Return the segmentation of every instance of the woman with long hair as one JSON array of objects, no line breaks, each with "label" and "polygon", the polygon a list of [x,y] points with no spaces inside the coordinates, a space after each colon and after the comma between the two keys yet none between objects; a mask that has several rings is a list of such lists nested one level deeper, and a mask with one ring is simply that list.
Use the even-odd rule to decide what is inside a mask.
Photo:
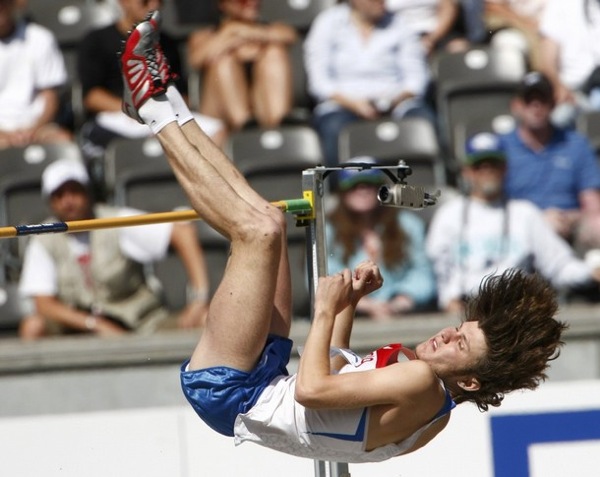
[{"label": "woman with long hair", "polygon": [[[379,290],[362,299],[358,304],[357,313],[379,320],[387,319],[396,315],[429,307],[435,296],[435,283],[431,265],[424,251],[425,226],[422,220],[415,214],[395,208],[380,206],[377,197],[378,188],[386,182],[385,173],[375,169],[360,171],[352,169],[344,169],[338,173],[338,204],[328,216],[327,232],[329,272],[334,273],[346,268],[353,268],[362,261],[368,259],[378,264],[385,282]],[[372,162],[373,158],[354,158],[355,162]]]}]

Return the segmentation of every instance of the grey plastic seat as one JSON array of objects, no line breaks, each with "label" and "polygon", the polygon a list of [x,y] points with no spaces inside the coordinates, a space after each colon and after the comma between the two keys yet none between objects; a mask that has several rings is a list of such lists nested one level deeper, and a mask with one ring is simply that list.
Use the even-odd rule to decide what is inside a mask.
[{"label": "grey plastic seat", "polygon": [[502,49],[487,47],[475,47],[465,52],[451,53],[446,52],[437,54],[432,61],[436,87],[436,100],[443,143],[452,155],[456,149],[456,139],[453,134],[457,126],[474,116],[481,118],[493,118],[499,115],[510,113],[510,102],[527,70],[526,58],[520,53],[512,49]]},{"label": "grey plastic seat", "polygon": [[404,160],[413,171],[409,183],[429,185],[443,185],[447,182],[444,162],[435,129],[430,122],[422,118],[406,118],[398,120],[384,119],[359,121],[348,124],[339,134],[339,144],[340,162],[344,162],[350,159],[360,156],[369,156],[375,158],[379,164],[390,165],[397,165],[400,160]]},{"label": "grey plastic seat", "polygon": [[[24,224],[39,223],[48,216],[49,210],[41,195],[41,179],[43,171],[52,161],[65,158],[82,161],[81,153],[78,146],[71,142],[53,144],[31,145],[26,147],[12,148],[0,150],[0,223],[9,226]],[[13,278],[19,275],[23,252],[27,241],[27,236],[0,241],[0,251],[4,263],[8,268],[8,272]]]}]

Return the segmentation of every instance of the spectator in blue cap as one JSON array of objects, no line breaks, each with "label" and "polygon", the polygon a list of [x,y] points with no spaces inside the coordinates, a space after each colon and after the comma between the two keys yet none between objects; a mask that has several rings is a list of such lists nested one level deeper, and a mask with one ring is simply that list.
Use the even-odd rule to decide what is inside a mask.
[{"label": "spectator in blue cap", "polygon": [[438,299],[440,308],[449,312],[462,312],[465,299],[477,291],[482,280],[488,275],[498,275],[511,268],[540,273],[558,289],[578,291],[589,286],[598,287],[592,280],[600,278],[600,271],[576,257],[570,245],[556,233],[544,218],[543,213],[530,201],[506,199],[504,192],[504,179],[506,171],[506,156],[499,136],[484,131],[467,140],[462,176],[467,194],[444,203],[434,214],[428,231],[427,252],[433,263],[438,287]]},{"label": "spectator in blue cap", "polygon": [[[428,307],[435,301],[435,284],[432,268],[424,250],[425,228],[424,222],[416,214],[394,208],[380,206],[377,197],[378,188],[387,182],[385,174],[377,169],[346,168],[338,173],[337,205],[328,216],[327,228],[328,264],[329,273],[335,273],[346,268],[354,269],[363,260],[370,259],[377,263],[384,279],[383,286],[378,290],[362,298],[357,307],[357,313],[378,320],[383,320]],[[348,163],[375,164],[375,160],[370,157],[357,157]]]}]

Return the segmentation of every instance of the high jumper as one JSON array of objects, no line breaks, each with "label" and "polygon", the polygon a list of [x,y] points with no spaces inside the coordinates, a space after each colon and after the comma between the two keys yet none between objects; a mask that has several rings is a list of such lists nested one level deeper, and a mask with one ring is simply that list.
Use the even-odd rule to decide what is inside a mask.
[{"label": "high jumper", "polygon": [[197,214],[231,241],[231,253],[224,275],[210,304],[206,325],[191,358],[181,368],[181,383],[185,395],[200,417],[215,431],[234,438],[236,444],[249,441],[297,456],[339,462],[375,462],[411,452],[423,447],[446,427],[455,404],[471,401],[482,411],[500,405],[505,394],[518,389],[534,389],[546,376],[548,361],[558,356],[565,324],[555,319],[557,304],[552,288],[539,277],[514,270],[487,279],[467,306],[465,317],[459,326],[444,329],[411,351],[400,344],[385,345],[362,358],[349,351],[354,311],[357,301],[383,284],[377,265],[369,261],[354,269],[319,278],[310,330],[300,359],[298,373],[290,375],[286,369],[293,343],[288,339],[291,322],[291,285],[286,243],[286,223],[282,212],[257,194],[222,151],[200,130],[171,80],[170,70],[157,42],[159,17],[157,11],[137,26],[126,40],[121,58],[125,86],[124,111],[150,127],[159,140],[175,174]]}]

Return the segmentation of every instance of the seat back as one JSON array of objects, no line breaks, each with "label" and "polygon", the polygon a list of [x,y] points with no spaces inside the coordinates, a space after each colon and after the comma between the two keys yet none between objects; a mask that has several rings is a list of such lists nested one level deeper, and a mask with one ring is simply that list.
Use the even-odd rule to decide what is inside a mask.
[{"label": "seat back", "polygon": [[[49,210],[41,195],[41,179],[43,171],[52,161],[65,158],[82,161],[80,150],[75,143],[67,142],[66,143],[46,144],[0,150],[0,223],[10,226],[42,222],[49,214]],[[27,236],[0,241],[0,253],[11,277],[16,278],[19,273],[24,249],[27,241]]]},{"label": "seat back", "polygon": [[61,48],[71,47],[75,47],[84,35],[99,24],[97,12],[93,5],[87,0],[27,0],[26,14],[30,19],[52,31],[58,43]]},{"label": "seat back", "polygon": [[16,334],[19,325],[22,317],[25,315],[24,301],[22,300],[18,291],[18,283],[14,282],[9,282],[0,284],[0,333],[5,334]]},{"label": "seat back", "polygon": [[302,171],[321,164],[322,156],[319,139],[315,131],[311,127],[299,125],[300,126],[284,126],[273,129],[255,129],[242,131],[234,134],[229,138],[227,147],[230,156],[236,165],[256,190],[268,200],[272,201],[276,200],[298,198],[302,198]]},{"label": "seat back", "polygon": [[600,157],[600,111],[586,111],[579,114],[576,124],[577,130],[588,138],[597,155]]},{"label": "seat back", "polygon": [[374,157],[379,164],[390,165],[397,165],[400,160],[404,160],[411,168],[412,174],[409,179],[410,183],[426,185],[443,185],[447,182],[444,162],[434,127],[430,122],[422,118],[405,118],[397,120],[385,119],[360,121],[351,123],[345,126],[339,134],[339,153],[341,162],[360,156],[367,156]]},{"label": "seat back", "polygon": [[432,62],[436,85],[436,98],[442,138],[452,155],[456,149],[456,140],[453,134],[455,127],[471,116],[493,117],[510,112],[510,102],[527,70],[526,58],[517,50],[486,47],[476,47],[464,52],[443,52],[436,55]]},{"label": "seat back", "polygon": [[107,148],[104,160],[104,178],[105,188],[110,201],[116,205],[132,207],[151,212],[161,212],[180,207],[190,207],[186,196],[176,179],[158,140],[152,137],[131,139],[125,138],[112,141]]}]

